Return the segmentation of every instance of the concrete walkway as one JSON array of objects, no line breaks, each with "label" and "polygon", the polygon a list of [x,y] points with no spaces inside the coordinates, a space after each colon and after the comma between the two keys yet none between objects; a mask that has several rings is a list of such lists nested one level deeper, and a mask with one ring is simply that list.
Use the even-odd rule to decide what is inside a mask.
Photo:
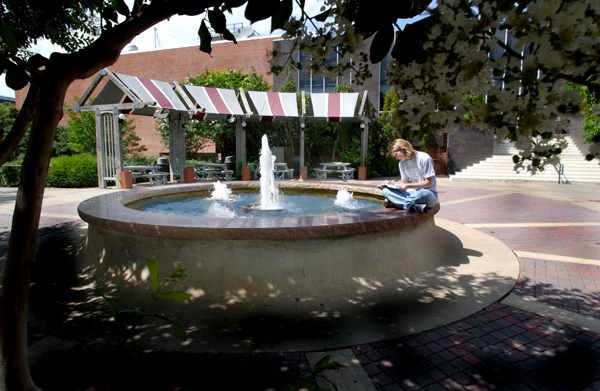
[{"label": "concrete walkway", "polygon": [[[134,362],[127,356],[116,357],[111,349],[100,345],[56,338],[36,329],[30,329],[32,373],[37,384],[46,390],[82,389],[87,390],[278,390],[308,375],[312,364],[328,354],[348,367],[325,375],[344,390],[600,390],[600,185],[566,185],[533,183],[455,182],[438,178],[441,207],[438,217],[463,224],[499,239],[515,252],[520,264],[520,276],[515,287],[508,296],[481,311],[459,321],[417,334],[328,352],[271,353],[265,354],[184,354],[164,352],[143,352]],[[76,214],[77,204],[82,200],[107,191],[96,189],[75,190],[47,188],[39,234],[72,233],[83,228]],[[5,255],[15,190],[0,188],[0,262]]]}]

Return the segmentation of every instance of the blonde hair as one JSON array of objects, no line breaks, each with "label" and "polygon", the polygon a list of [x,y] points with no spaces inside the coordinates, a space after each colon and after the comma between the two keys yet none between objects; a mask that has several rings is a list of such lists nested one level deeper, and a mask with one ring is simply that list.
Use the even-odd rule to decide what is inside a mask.
[{"label": "blonde hair", "polygon": [[392,153],[397,151],[404,150],[406,155],[409,160],[413,158],[416,154],[416,150],[413,148],[412,144],[407,141],[403,139],[395,139],[397,140],[393,141],[390,147],[390,152]]}]

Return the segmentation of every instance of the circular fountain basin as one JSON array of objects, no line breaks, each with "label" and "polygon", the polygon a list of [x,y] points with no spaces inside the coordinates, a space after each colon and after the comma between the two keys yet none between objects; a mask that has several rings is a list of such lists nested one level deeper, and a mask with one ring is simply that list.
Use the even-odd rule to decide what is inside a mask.
[{"label": "circular fountain basin", "polygon": [[[355,345],[422,331],[468,315],[492,303],[511,289],[519,273],[515,255],[498,241],[477,231],[439,219],[437,226],[433,216],[440,210],[439,204],[425,215],[383,208],[369,212],[287,218],[254,218],[250,219],[196,218],[141,212],[124,206],[137,200],[160,195],[212,189],[212,183],[169,186],[109,194],[83,201],[79,206],[79,214],[89,225],[86,241],[75,261],[78,287],[70,301],[80,303],[71,310],[83,315],[71,316],[72,324],[80,326],[84,319],[108,319],[101,300],[93,300],[100,294],[114,297],[121,308],[140,308],[148,298],[150,286],[145,257],[159,260],[161,278],[170,274],[177,262],[189,263],[188,272],[194,276],[171,288],[188,292],[194,300],[190,303],[160,300],[153,304],[152,312],[169,315],[188,330],[188,340],[181,343],[175,330],[162,323],[149,322],[141,326],[134,342],[144,346],[169,350],[227,352],[314,350]],[[357,194],[381,198],[381,191],[375,187],[363,187],[340,184],[281,182],[279,188],[330,189],[344,188]],[[258,183],[234,182],[227,185],[232,188],[257,188]]]}]

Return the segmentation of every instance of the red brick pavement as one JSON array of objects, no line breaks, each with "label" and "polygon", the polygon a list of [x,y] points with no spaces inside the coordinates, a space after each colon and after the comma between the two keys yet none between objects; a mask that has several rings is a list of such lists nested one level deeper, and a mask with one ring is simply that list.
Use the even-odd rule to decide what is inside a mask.
[{"label": "red brick pavement", "polygon": [[[354,347],[353,351],[377,389],[382,391],[403,390],[600,390],[600,335],[559,321],[500,303],[496,303],[462,320],[418,334]],[[223,355],[187,355],[162,353],[157,357],[144,353],[138,377],[135,368],[125,365],[120,370],[132,383],[111,381],[101,365],[96,368],[86,357],[101,357],[105,352],[89,354],[89,347],[78,346],[78,354],[67,355],[72,361],[56,360],[56,366],[44,368],[49,383],[37,382],[47,390],[65,389],[56,383],[57,376],[63,376],[62,386],[74,378],[85,381],[83,389],[88,391],[153,390],[202,390],[206,389],[239,390],[280,390],[309,374],[305,354]],[[502,195],[446,205],[445,202],[497,194],[488,190],[441,187],[440,192],[441,207],[440,217],[463,223],[523,223],[598,222],[600,214],[578,206],[521,194]],[[524,296],[584,315],[598,317],[599,289],[599,266],[526,258],[520,258],[521,274],[512,294]],[[575,227],[551,229],[544,227],[531,229],[501,228],[489,232],[512,248],[524,251],[598,259],[593,253],[599,236],[596,227]],[[146,373],[165,373],[179,374],[180,380],[165,384],[147,379]]]},{"label": "red brick pavement", "polygon": [[[498,303],[460,321],[419,334],[373,344],[361,345],[353,350],[378,390],[600,390],[600,335],[589,331],[509,306]],[[465,199],[491,194],[472,189],[440,188],[441,211],[437,216],[463,223],[507,223],[592,222],[600,221],[600,215],[585,208],[536,197],[514,194],[444,205],[444,201]],[[597,318],[600,311],[600,266],[534,259],[520,258],[521,272],[513,293],[522,296],[527,296],[570,311]],[[481,230],[494,236],[516,250],[594,259],[600,259],[598,249],[599,227],[488,228]]]}]

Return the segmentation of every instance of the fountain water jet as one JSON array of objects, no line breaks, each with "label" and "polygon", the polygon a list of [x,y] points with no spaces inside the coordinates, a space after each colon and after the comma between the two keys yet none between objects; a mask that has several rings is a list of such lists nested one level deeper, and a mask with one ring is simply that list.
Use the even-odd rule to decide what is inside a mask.
[{"label": "fountain water jet", "polygon": [[262,138],[262,146],[260,156],[260,175],[261,173],[260,184],[261,199],[260,206],[260,210],[279,210],[279,190],[275,183],[274,173],[273,173],[276,157],[272,155],[268,142],[268,139],[265,133]]}]

